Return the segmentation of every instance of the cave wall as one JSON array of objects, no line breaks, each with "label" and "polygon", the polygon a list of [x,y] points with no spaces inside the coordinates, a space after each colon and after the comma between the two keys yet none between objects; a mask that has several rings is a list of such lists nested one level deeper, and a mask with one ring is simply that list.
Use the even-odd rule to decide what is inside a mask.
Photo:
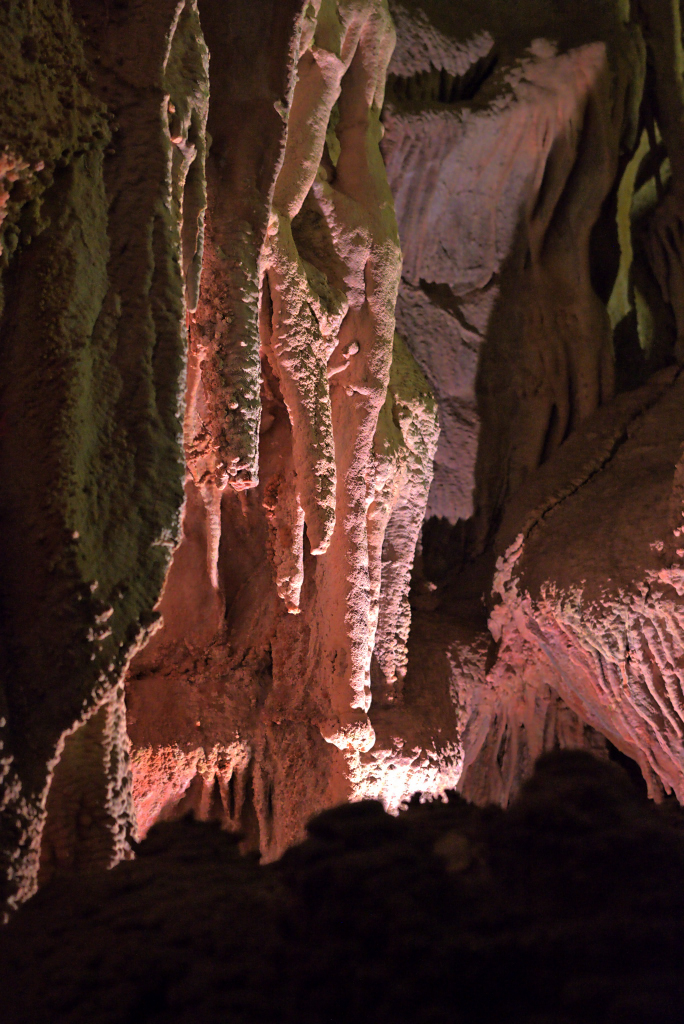
[{"label": "cave wall", "polygon": [[568,5],[560,11],[544,3],[524,3],[514,17],[498,3],[466,3],[447,9],[441,4],[395,5],[396,16],[406,35],[391,64],[384,148],[397,207],[404,258],[397,318],[438,397],[442,427],[428,514],[455,521],[474,519],[476,548],[484,547],[510,494],[560,445],[577,424],[612,395],[614,372],[609,319],[591,278],[590,247],[592,232],[615,180],[621,155],[634,147],[646,66],[643,37],[617,4],[581,5]]},{"label": "cave wall", "polygon": [[[185,347],[185,272],[201,247],[208,60],[194,3],[161,2],[150,5],[115,5],[97,12],[84,3],[3,4],[3,194],[2,393],[1,602],[3,791],[2,857],[12,893],[27,896],[34,883],[46,797],[53,769],[75,728],[107,705],[119,703],[116,748],[106,772],[112,783],[100,859],[110,863],[125,853],[132,815],[121,680],[130,657],[149,629],[177,529],[182,490],[178,416]],[[96,778],[108,744],[84,747],[84,755]],[[88,789],[88,768],[77,786]]]},{"label": "cave wall", "polygon": [[226,5],[217,0],[112,0],[107,4],[6,0],[0,7],[5,44],[0,115],[0,466],[0,854],[5,898],[13,905],[57,872],[116,863],[155,821],[192,811],[243,834],[243,846],[271,860],[300,838],[310,815],[342,801],[372,796],[396,812],[415,791],[436,798],[457,785],[472,800],[508,802],[541,752],[557,745],[619,750],[639,763],[654,797],[683,790],[681,512],[682,193],[683,56],[679,5],[651,0],[559,4],[418,0],[264,0]]}]

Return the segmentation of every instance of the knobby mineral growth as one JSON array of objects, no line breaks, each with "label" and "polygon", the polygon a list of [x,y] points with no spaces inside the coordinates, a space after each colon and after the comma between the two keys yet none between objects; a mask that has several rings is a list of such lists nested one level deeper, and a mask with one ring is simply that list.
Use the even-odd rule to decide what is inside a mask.
[{"label": "knobby mineral growth", "polygon": [[442,430],[427,514],[471,521],[481,548],[509,495],[559,446],[570,431],[613,394],[613,355],[609,319],[590,274],[591,233],[614,183],[620,157],[636,141],[645,67],[642,35],[604,4],[588,25],[585,12],[570,9],[554,23],[562,44],[550,42],[542,13],[531,5],[503,24],[496,21],[496,4],[466,4],[458,17],[424,20],[397,2],[398,23],[407,28],[391,64],[384,146],[405,258],[397,312],[398,324],[438,397]]},{"label": "knobby mineral growth", "polygon": [[[330,675],[331,717],[323,726],[325,738],[344,748],[348,742],[368,748],[374,739],[366,714],[370,705],[370,665],[374,636],[371,622],[368,512],[373,496],[373,436],[386,397],[394,333],[394,312],[401,260],[392,202],[379,149],[380,119],[387,65],[395,38],[385,3],[321,5],[316,22],[305,22],[291,103],[284,160],[276,182],[264,261],[272,310],[272,330],[267,352],[279,380],[293,428],[293,459],[297,502],[302,506],[312,553],[320,557],[316,572],[318,612],[313,622],[311,683]],[[292,221],[300,212],[309,197],[303,247],[319,265],[312,264],[311,285],[292,236]],[[325,138],[335,105],[338,120],[329,147]],[[328,247],[332,282],[321,272]]]},{"label": "knobby mineral growth", "polygon": [[678,3],[598,4],[573,6],[549,28],[542,5],[526,4],[517,20],[498,21],[498,4],[465,4],[453,19],[426,0],[419,13],[403,2],[393,5],[401,41],[391,66],[384,145],[405,256],[397,322],[438,397],[442,429],[428,511],[461,521],[454,547],[464,560],[493,547],[502,560],[494,579],[482,572],[490,622],[456,625],[458,590],[474,586],[466,572],[434,598],[434,615],[442,605],[464,761],[460,787],[473,800],[507,802],[542,751],[556,745],[606,749],[606,738],[640,764],[652,793],[681,789],[681,629],[679,624],[680,434],[675,371],[652,374],[679,359],[681,283],[679,158],[682,93],[681,25]]},{"label": "knobby mineral growth", "polygon": [[[385,0],[306,4],[282,29],[280,88],[272,97],[272,177],[259,198],[259,216],[238,220],[231,159],[249,160],[253,125],[241,124],[224,158],[209,156],[206,257],[200,299],[192,320],[184,442],[188,469],[183,540],[170,570],[160,607],[165,626],[135,664],[129,690],[135,797],[143,833],[159,814],[170,813],[197,777],[198,813],[210,814],[215,781],[223,817],[240,827],[253,804],[262,852],[272,856],[300,833],[308,814],[346,795],[363,795],[369,782],[358,759],[376,743],[369,712],[372,692],[392,703],[406,676],[410,575],[427,499],[438,432],[436,405],[425,380],[394,327],[401,258],[393,202],[379,145],[384,131],[380,121],[387,69],[396,37]],[[201,641],[213,645],[212,667],[188,667],[196,716],[181,711],[183,675],[172,698],[167,689],[164,713],[154,707],[155,677]],[[233,547],[242,519],[250,542],[270,557],[239,588]],[[377,790],[379,765],[398,759],[387,750],[369,761]],[[209,702],[208,687],[224,706],[209,715],[196,690]],[[224,86],[219,71],[211,102],[222,110]],[[404,779],[409,778],[418,750],[405,761]],[[208,620],[195,622],[198,605],[207,609]],[[188,593],[196,607],[185,616]]]},{"label": "knobby mineral growth", "polygon": [[[528,746],[539,742],[540,730],[529,727],[543,704],[554,704],[554,691],[577,716],[638,762],[653,797],[671,791],[683,800],[684,722],[682,527],[682,377],[672,368],[600,412],[564,446],[563,456],[539,475],[533,489],[511,506],[500,535],[502,553],[494,583],[500,602],[493,610],[489,626],[500,645],[497,662],[472,698],[467,755],[462,786],[468,796],[506,802],[519,786],[533,755]],[[594,440],[593,459],[588,457],[587,436]],[[643,466],[648,465],[648,487],[644,487]]]},{"label": "knobby mineral growth", "polygon": [[179,403],[185,346],[185,294],[193,306],[202,252],[205,129],[208,104],[208,60],[194,0],[158,0],[152,4],[111,11],[76,2],[9,5],[3,12],[3,73],[9,99],[2,116],[3,297],[1,335],[3,429],[0,434],[3,493],[0,723],[2,727],[1,841],[3,892],[13,903],[34,891],[40,857],[47,878],[57,862],[110,864],[128,853],[134,818],[122,682],[130,657],[147,635],[177,530],[180,499]]}]

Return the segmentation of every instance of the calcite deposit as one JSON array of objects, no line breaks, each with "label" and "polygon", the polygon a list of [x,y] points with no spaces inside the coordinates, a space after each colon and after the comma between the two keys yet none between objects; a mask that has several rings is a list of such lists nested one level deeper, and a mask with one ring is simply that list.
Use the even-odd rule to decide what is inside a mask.
[{"label": "calcite deposit", "polygon": [[506,800],[515,791],[533,759],[526,749],[537,732],[526,721],[548,686],[582,720],[639,763],[652,796],[673,792],[682,800],[684,681],[682,547],[682,380],[677,370],[664,371],[644,388],[623,396],[579,429],[530,488],[511,505],[500,534],[502,553],[493,585],[499,601],[491,614],[490,627],[499,647],[497,662],[473,702],[469,725],[471,731],[470,758],[462,782],[465,792],[478,789]]},{"label": "calcite deposit", "polygon": [[7,0],[1,5],[0,142],[0,857],[3,897],[13,906],[56,875],[124,860],[154,823],[192,812],[241,835],[242,847],[272,861],[301,838],[312,814],[370,796],[398,814],[415,793],[437,800],[456,787],[472,801],[508,803],[541,753],[555,747],[580,747],[639,766],[652,796],[684,798],[684,573],[682,362],[684,323],[684,52],[678,0],[579,0],[571,4],[499,0],[222,0]]},{"label": "calcite deposit", "polygon": [[[403,761],[395,736],[362,767],[360,762],[376,741],[368,713],[373,697],[394,701],[406,675],[411,570],[427,501],[438,431],[436,406],[428,385],[395,329],[394,313],[401,261],[393,204],[379,148],[385,77],[396,34],[385,3],[375,2],[308,5],[294,23],[283,61],[282,91],[272,101],[279,114],[273,137],[282,146],[263,200],[260,242],[253,250],[252,292],[243,284],[240,297],[217,284],[231,268],[210,255],[191,335],[185,439],[188,469],[183,539],[174,559],[160,604],[163,627],[133,665],[128,697],[135,799],[141,833],[161,814],[174,813],[185,790],[201,815],[214,812],[238,828],[253,814],[262,853],[273,857],[299,834],[309,813],[345,796],[364,795],[372,766]],[[227,195],[225,169],[217,163],[210,174],[209,252],[219,229],[210,196]],[[260,399],[254,417],[245,374],[251,366],[253,343],[262,362],[253,366]],[[248,580],[235,561],[235,545],[254,544],[258,536]],[[217,392],[213,373],[234,331],[238,331]],[[421,773],[437,791],[445,786],[435,751],[435,770]],[[249,153],[252,128],[245,123],[237,145]],[[413,765],[426,757],[420,746],[403,762]],[[210,619],[195,620],[199,594]],[[161,711],[159,677],[169,677]],[[253,450],[249,467],[240,453]]]},{"label": "calcite deposit", "polygon": [[478,546],[482,547],[509,494],[563,441],[573,427],[613,394],[613,365],[610,323],[590,277],[590,236],[614,181],[620,157],[636,140],[645,67],[644,41],[633,25],[622,23],[617,4],[601,4],[588,24],[585,5],[571,5],[555,16],[552,34],[548,30],[549,11],[541,4],[525,4],[517,16],[501,19],[500,3],[463,4],[457,15],[425,3],[422,18],[397,2],[398,23],[407,25],[408,41],[396,51],[391,67],[384,149],[397,208],[404,259],[397,321],[438,397],[442,429],[428,512],[452,521],[474,519]]},{"label": "calcite deposit", "polygon": [[[678,4],[597,5],[589,27],[586,4],[555,14],[552,34],[544,4],[523,5],[517,19],[500,19],[499,4],[464,5],[456,16],[426,1],[416,10],[398,2],[393,11],[405,39],[391,64],[384,148],[396,201],[404,259],[397,320],[438,399],[442,429],[428,511],[458,524],[451,534],[444,520],[426,535],[426,555],[441,585],[433,609],[450,620],[445,632],[463,763],[459,787],[471,800],[508,802],[541,752],[559,744],[606,751],[606,741],[639,763],[653,795],[681,790],[681,631],[678,608],[679,458],[676,372],[660,369],[678,359],[680,246],[678,150],[682,87],[681,26]],[[489,611],[489,621],[464,620],[465,598],[476,577]]]}]

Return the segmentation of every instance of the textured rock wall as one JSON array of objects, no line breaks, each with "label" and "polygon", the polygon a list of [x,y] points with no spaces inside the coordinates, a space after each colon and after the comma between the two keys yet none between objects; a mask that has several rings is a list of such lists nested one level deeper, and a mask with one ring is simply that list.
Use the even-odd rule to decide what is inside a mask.
[{"label": "textured rock wall", "polygon": [[509,801],[541,751],[558,745],[620,750],[640,764],[653,795],[682,788],[681,466],[680,361],[682,324],[681,195],[682,45],[677,2],[510,3],[492,0],[445,5],[434,0],[259,0],[227,6],[219,0],[124,0],[103,4],[3,4],[5,51],[0,145],[1,315],[0,523],[0,854],[12,904],[56,873],[128,857],[130,837],[189,808],[244,834],[243,845],[272,859],[300,837],[311,814],[345,800],[373,796],[395,811],[416,791],[435,797],[457,784],[476,801]]},{"label": "textured rock wall", "polygon": [[525,3],[515,15],[500,3],[467,3],[448,9],[428,2],[408,6],[397,3],[396,14],[403,37],[391,64],[384,148],[396,201],[404,258],[397,322],[438,397],[442,429],[428,513],[454,521],[475,518],[475,546],[481,550],[507,498],[613,390],[613,366],[609,320],[590,275],[590,237],[616,176],[621,154],[635,143],[645,68],[644,44],[637,28],[625,20],[619,4],[571,5],[561,13],[542,3]]},{"label": "textured rock wall", "polygon": [[[81,766],[57,772],[52,804],[87,814],[89,803],[98,802],[101,834],[93,860],[110,864],[125,853],[133,819],[120,682],[130,657],[147,632],[174,541],[182,492],[179,405],[185,343],[185,289],[193,290],[195,256],[201,249],[208,60],[193,1],[160,0],[151,4],[93,6],[63,3],[4,4],[2,10],[4,101],[2,109],[3,181],[3,294],[0,353],[2,363],[0,641],[2,724],[2,870],[11,899],[28,896],[35,884],[41,832],[52,771],[62,752]],[[70,858],[73,823],[54,821],[49,857]]]},{"label": "textured rock wall", "polygon": [[[448,11],[427,1],[393,6],[400,39],[390,70],[384,146],[405,256],[396,318],[438,398],[442,427],[428,512],[460,523],[452,532],[433,519],[425,536],[425,565],[438,583],[430,612],[445,622],[442,644],[449,657],[463,766],[460,789],[473,800],[507,802],[542,751],[560,745],[606,750],[606,740],[640,764],[652,793],[681,791],[681,636],[677,598],[680,447],[676,371],[661,369],[679,359],[680,245],[679,157],[683,70],[679,4],[576,4],[562,13],[538,2],[509,12],[496,2]],[[490,611],[487,628],[467,600],[476,579]],[[502,558],[492,581],[490,566],[494,551]]]},{"label": "textured rock wall", "polygon": [[640,765],[653,796],[672,791],[682,800],[683,731],[682,664],[682,524],[681,453],[684,436],[681,419],[682,381],[675,369],[663,372],[645,388],[624,395],[576,434],[530,489],[511,505],[499,538],[502,548],[511,540],[499,562],[494,585],[501,602],[494,608],[489,625],[499,645],[498,657],[486,684],[473,693],[468,761],[462,782],[465,793],[499,794],[504,802],[519,784],[532,760],[520,746],[534,742],[535,731],[527,721],[548,686],[576,713]]}]

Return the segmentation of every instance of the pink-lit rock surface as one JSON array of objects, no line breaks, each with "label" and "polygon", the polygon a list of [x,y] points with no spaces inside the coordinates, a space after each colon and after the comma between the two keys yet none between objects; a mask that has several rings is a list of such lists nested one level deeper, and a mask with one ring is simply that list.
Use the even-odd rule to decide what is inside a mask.
[{"label": "pink-lit rock surface", "polygon": [[[538,714],[539,703],[558,695],[573,712],[640,765],[652,796],[673,792],[683,800],[684,631],[682,627],[683,574],[682,447],[684,440],[681,375],[666,370],[645,389],[625,395],[585,425],[544,468],[526,495],[520,494],[503,523],[500,545],[507,547],[498,564],[493,588],[499,600],[490,617],[490,629],[499,646],[496,662],[473,702],[470,721],[469,761],[462,784],[464,793],[478,790],[507,800],[531,766],[529,748],[540,733],[529,720]],[[498,715],[499,730],[491,726]]]},{"label": "pink-lit rock surface", "polygon": [[[159,608],[164,625],[132,665],[127,697],[135,800],[140,834],[161,816],[178,814],[189,804],[201,816],[218,815],[271,858],[300,836],[309,815],[341,800],[381,792],[394,809],[418,788],[441,793],[456,780],[457,751],[453,744],[441,752],[431,731],[405,712],[377,738],[369,711],[373,698],[389,706],[400,696],[406,675],[410,576],[427,500],[438,433],[437,410],[429,386],[395,330],[394,316],[401,261],[393,204],[379,147],[385,76],[396,36],[385,2],[311,4],[281,38],[282,92],[271,99],[279,115],[264,149],[278,155],[261,198],[260,242],[250,241],[251,283],[238,285],[246,302],[221,281],[247,272],[224,260],[215,243],[227,222],[217,222],[212,194],[228,202],[231,169],[210,157],[207,256],[198,311],[192,318],[185,439],[188,467],[182,541],[174,557]],[[260,388],[259,405],[253,415],[249,389],[233,368],[241,358],[246,374],[257,337],[262,363],[249,371]],[[247,121],[233,146],[232,161],[253,159],[253,128]],[[225,344],[231,351],[218,389],[213,375]],[[239,416],[241,442],[231,430]],[[247,466],[240,451],[254,451]]]},{"label": "pink-lit rock surface", "polygon": [[556,21],[553,35],[547,33],[549,12],[534,3],[504,17],[500,3],[466,3],[448,11],[428,1],[414,10],[396,2],[395,13],[407,35],[391,62],[384,150],[395,199],[404,259],[396,321],[435,392],[440,408],[441,433],[427,513],[454,521],[475,516],[477,544],[481,548],[508,495],[563,441],[572,428],[613,394],[613,373],[610,330],[606,309],[595,294],[589,273],[589,238],[615,177],[621,152],[634,141],[645,66],[644,44],[633,26],[622,25],[617,9],[605,4],[590,22],[572,5]]},{"label": "pink-lit rock surface", "polygon": [[57,874],[130,857],[132,838],[189,809],[243,834],[243,845],[272,860],[300,838],[311,815],[345,801],[375,796],[396,813],[415,792],[437,799],[456,786],[473,801],[508,803],[542,751],[572,745],[637,761],[655,797],[665,790],[683,798],[681,450],[682,249],[682,49],[676,0],[583,0],[562,6],[542,0],[313,0],[154,0],[144,3],[0,5],[7,43],[0,117],[0,378],[0,777],[0,857],[11,905]]}]

